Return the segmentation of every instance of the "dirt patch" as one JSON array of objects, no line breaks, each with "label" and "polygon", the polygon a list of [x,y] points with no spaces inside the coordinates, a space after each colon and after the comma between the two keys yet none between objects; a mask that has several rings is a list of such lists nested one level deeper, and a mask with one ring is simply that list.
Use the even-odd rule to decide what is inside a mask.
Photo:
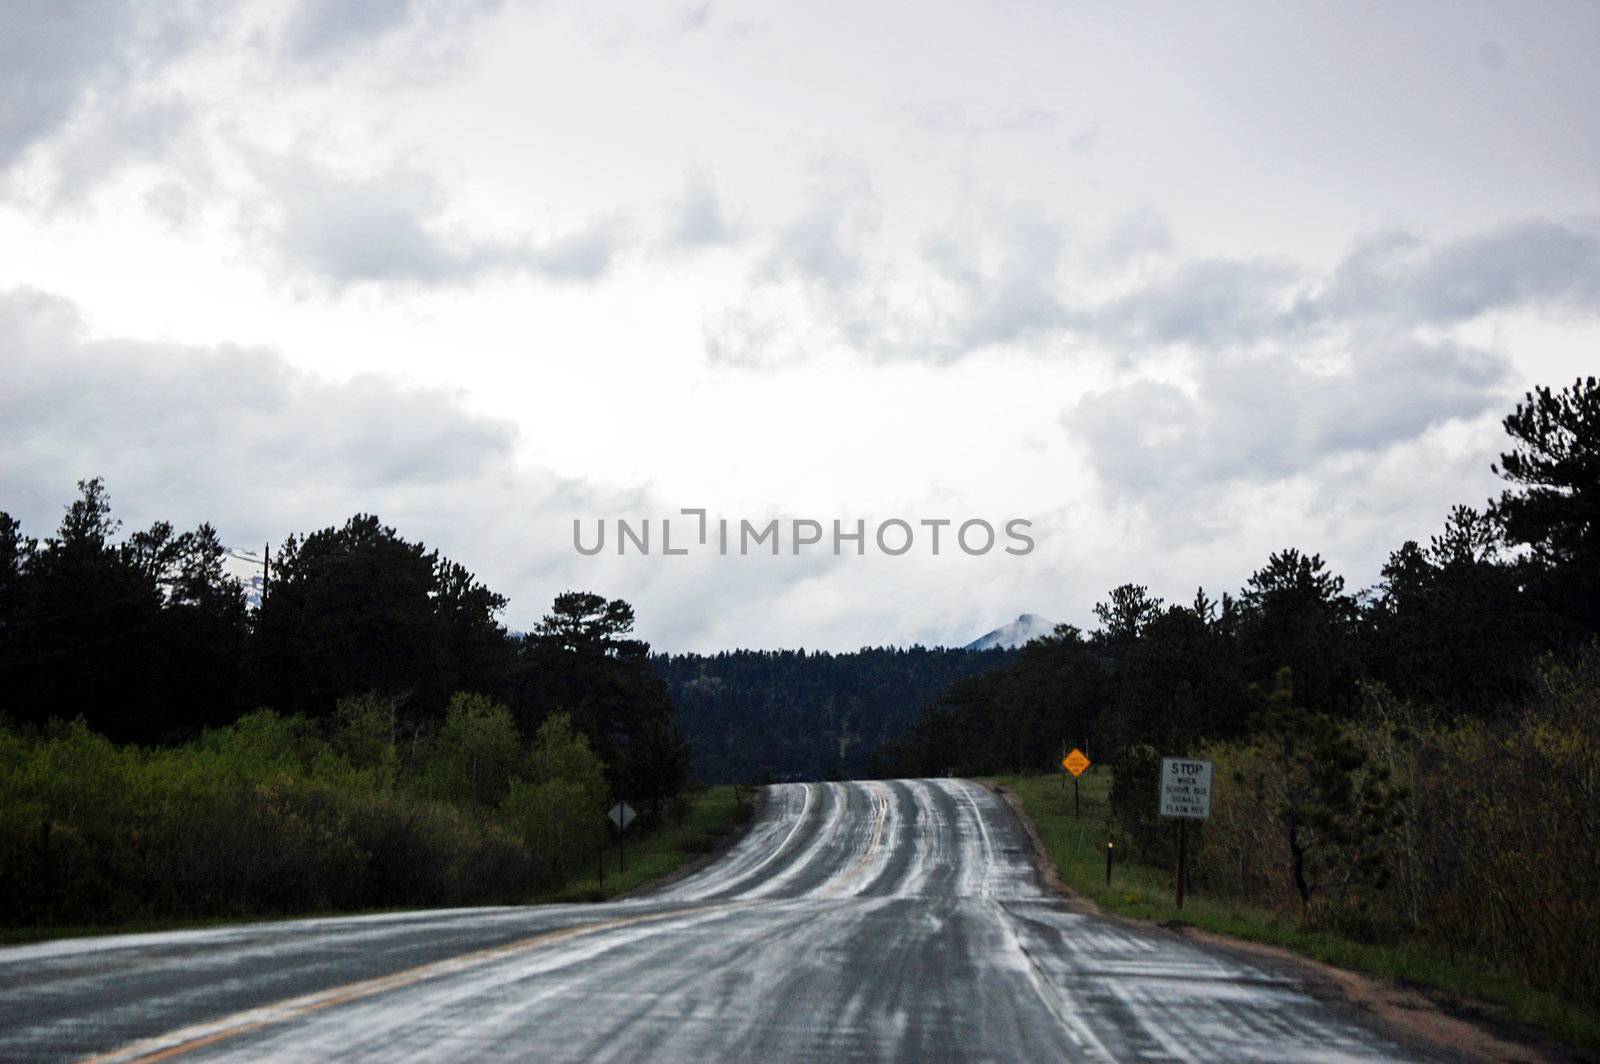
[{"label": "dirt patch", "polygon": [[1302,984],[1311,995],[1342,1003],[1369,1016],[1407,1041],[1441,1051],[1458,1059],[1529,1064],[1600,1064],[1600,1055],[1553,1042],[1536,1031],[1497,1018],[1497,1006],[1432,988],[1421,988],[1340,969],[1283,948],[1206,931],[1176,920],[1160,924],[1104,912],[1089,898],[1065,884],[1046,851],[1041,837],[1016,794],[993,782],[988,787],[1003,798],[1016,815],[1028,839],[1033,863],[1045,887],[1060,895],[1070,910],[1133,926],[1164,931],[1212,948],[1231,952],[1278,971]]}]

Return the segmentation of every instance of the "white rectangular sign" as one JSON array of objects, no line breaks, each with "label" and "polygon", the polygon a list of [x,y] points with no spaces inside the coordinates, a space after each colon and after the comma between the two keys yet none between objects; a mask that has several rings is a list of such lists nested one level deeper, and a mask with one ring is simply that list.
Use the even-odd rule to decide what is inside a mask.
[{"label": "white rectangular sign", "polygon": [[1213,764],[1209,761],[1163,758],[1161,769],[1160,816],[1201,819],[1209,818]]}]

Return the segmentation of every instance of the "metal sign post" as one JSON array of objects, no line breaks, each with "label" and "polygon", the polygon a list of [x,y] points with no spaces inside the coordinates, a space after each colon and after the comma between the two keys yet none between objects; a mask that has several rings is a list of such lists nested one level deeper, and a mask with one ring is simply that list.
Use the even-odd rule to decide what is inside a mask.
[{"label": "metal sign post", "polygon": [[1073,777],[1074,787],[1074,800],[1075,818],[1079,817],[1081,813],[1079,794],[1079,778],[1090,765],[1090,761],[1081,749],[1075,748],[1061,762],[1063,768]]},{"label": "metal sign post", "polygon": [[1178,844],[1174,886],[1175,908],[1182,909],[1187,871],[1185,823],[1189,820],[1209,818],[1213,767],[1211,761],[1164,758],[1161,764],[1160,816],[1178,819]]},{"label": "metal sign post", "polygon": [[616,825],[618,832],[619,854],[619,875],[625,872],[625,852],[624,839],[626,827],[635,819],[637,813],[624,801],[619,801],[608,811],[608,817]]}]

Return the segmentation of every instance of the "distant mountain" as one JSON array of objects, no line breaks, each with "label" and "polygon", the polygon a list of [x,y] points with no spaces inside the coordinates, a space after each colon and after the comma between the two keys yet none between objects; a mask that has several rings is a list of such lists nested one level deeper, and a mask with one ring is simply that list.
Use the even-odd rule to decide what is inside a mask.
[{"label": "distant mountain", "polygon": [[1035,614],[1023,613],[1014,621],[989,632],[966,645],[965,650],[985,650],[995,648],[1014,648],[1019,647],[1034,639],[1052,635],[1057,623]]},{"label": "distant mountain", "polygon": [[245,595],[247,609],[255,610],[260,607],[263,578],[262,566],[259,560],[250,560],[240,557],[230,551],[223,559],[223,568],[226,575],[234,577],[241,582]]}]

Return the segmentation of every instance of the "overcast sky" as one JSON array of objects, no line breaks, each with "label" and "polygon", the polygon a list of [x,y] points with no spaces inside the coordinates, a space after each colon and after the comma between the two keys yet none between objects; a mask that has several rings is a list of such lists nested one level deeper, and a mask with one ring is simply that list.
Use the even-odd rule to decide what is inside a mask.
[{"label": "overcast sky", "polygon": [[[1389,549],[1437,532],[1450,505],[1490,496],[1503,416],[1533,384],[1562,385],[1600,360],[1600,4],[588,4],[393,0],[189,1],[7,0],[0,15],[0,504],[36,536],[53,530],[78,478],[103,474],[126,524],[214,522],[227,542],[250,547],[370,512],[451,555],[512,600],[505,621],[528,628],[560,590],[585,588],[634,602],[643,636],[664,649],[964,642],[1024,611],[1086,626],[1106,589],[1133,580],[1172,600],[1237,588],[1274,548],[1317,550],[1356,587],[1372,584]],[[852,555],[581,557],[572,547],[572,519],[668,517],[687,506],[736,520],[1031,519],[1033,553]]]}]

